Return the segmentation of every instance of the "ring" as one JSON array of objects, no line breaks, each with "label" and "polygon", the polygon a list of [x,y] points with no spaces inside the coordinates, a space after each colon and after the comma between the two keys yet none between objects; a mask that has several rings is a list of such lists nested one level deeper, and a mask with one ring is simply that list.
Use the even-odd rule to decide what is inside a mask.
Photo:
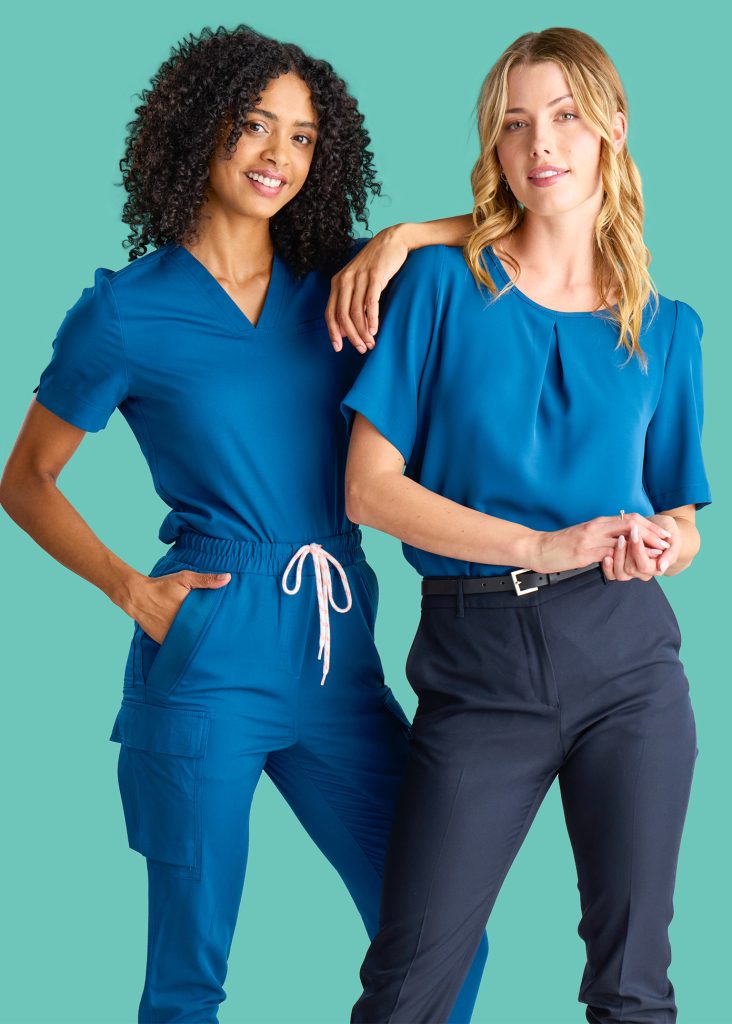
[{"label": "ring", "polygon": [[625,512],[622,508],[619,512],[620,518],[622,522],[624,520]]}]

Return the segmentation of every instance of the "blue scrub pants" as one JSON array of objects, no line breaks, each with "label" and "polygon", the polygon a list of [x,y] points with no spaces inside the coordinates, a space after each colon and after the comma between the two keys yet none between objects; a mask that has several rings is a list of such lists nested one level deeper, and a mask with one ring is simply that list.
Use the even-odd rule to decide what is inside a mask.
[{"label": "blue scrub pants", "polygon": [[[378,590],[375,574],[364,559],[358,530],[317,541],[344,566],[354,601],[348,614],[331,613],[331,669],[324,686],[318,652],[319,622],[312,560],[305,562],[301,591],[285,595],[280,577],[299,545],[243,542],[183,534],[150,574],[157,577],[186,567],[200,572],[231,572],[230,583],[218,589],[194,589],[186,596],[161,646],[136,626],[128,660],[122,704],[110,738],[120,743],[118,775],[130,846],[147,858],[149,886],[148,965],[138,1022],[216,1022],[245,875],[250,804],[262,770],[266,772],[345,883],[372,938],[376,934],[385,852],[407,757],[409,724],[384,679],[373,636]],[[459,1023],[470,1019],[486,957],[485,936],[448,1019]]]},{"label": "blue scrub pants", "polygon": [[[582,915],[579,929],[588,956],[579,996],[591,1024],[670,1024],[677,1019],[674,991],[667,974],[671,956],[668,934],[678,853],[696,754],[696,736],[687,680],[679,656],[680,635],[674,614],[656,579],[607,582],[600,568],[521,597],[499,592],[463,597],[424,596],[420,624],[408,659],[407,676],[420,701],[412,728],[412,746],[385,871],[381,928],[362,965],[363,992],[351,1019],[359,1024],[427,1024],[443,1020],[468,969],[499,890],[550,785],[558,777],[568,831],[576,863]],[[552,1014],[529,984],[520,994],[528,1020],[542,1021]]]}]

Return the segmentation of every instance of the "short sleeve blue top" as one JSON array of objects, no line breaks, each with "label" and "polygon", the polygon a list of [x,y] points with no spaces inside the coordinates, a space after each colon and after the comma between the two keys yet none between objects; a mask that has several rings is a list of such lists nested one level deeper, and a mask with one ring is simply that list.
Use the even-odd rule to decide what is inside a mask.
[{"label": "short sleeve blue top", "polygon": [[345,516],[344,483],[347,431],[338,406],[361,366],[361,358],[348,343],[339,354],[332,349],[323,316],[330,289],[330,277],[315,272],[297,280],[277,254],[262,314],[255,328],[208,270],[183,247],[169,244],[115,272],[99,268],[93,284],[68,312],[54,341],[52,358],[40,377],[36,399],[53,413],[87,432],[101,430],[117,407],[130,425],[149,465],[157,494],[172,508],[161,526],[159,538],[169,544],[185,529],[223,538],[273,542],[294,542],[329,537],[353,528]]},{"label": "short sleeve blue top", "polygon": [[[626,349],[617,347],[618,329],[606,314],[555,311],[537,304],[514,287],[496,299],[479,289],[459,249],[436,245],[414,252],[384,294],[377,344],[341,406],[348,421],[359,411],[402,453],[408,476],[431,490],[468,507],[542,531],[552,531],[601,515],[616,515],[621,508],[647,515],[690,503],[702,508],[711,500],[701,449],[703,409],[700,318],[690,306],[661,297],[655,315],[645,315],[641,343],[648,361],[646,374],[636,356],[628,362]],[[503,574],[516,567],[469,563],[403,545],[406,559],[424,576]],[[491,247],[486,250],[490,272],[500,292],[509,278]]]}]

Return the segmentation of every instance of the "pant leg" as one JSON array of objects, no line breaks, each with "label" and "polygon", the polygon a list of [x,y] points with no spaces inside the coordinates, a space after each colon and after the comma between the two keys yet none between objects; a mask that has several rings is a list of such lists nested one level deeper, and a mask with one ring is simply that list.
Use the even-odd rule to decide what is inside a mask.
[{"label": "pant leg", "polygon": [[[290,748],[270,754],[265,768],[317,845],[340,874],[361,915],[369,938],[377,933],[385,856],[408,755],[409,722],[389,688],[384,685],[382,667],[373,639],[375,595],[366,584],[373,574],[364,562],[347,569],[354,603],[349,615],[332,617],[332,668],[325,687],[320,686],[320,662],[313,658],[304,660],[298,716],[298,741]],[[453,996],[452,1013],[445,1016],[454,1024],[470,1021],[487,956],[488,945],[484,934],[477,935],[464,984]]]},{"label": "pant leg", "polygon": [[464,617],[456,617],[454,609],[433,608],[424,611],[408,662],[408,676],[421,702],[412,729],[410,758],[390,843],[383,888],[381,926],[368,951],[361,970],[364,993],[353,1008],[352,1021],[373,1024],[437,1024],[445,1021],[467,972],[501,884],[556,773],[561,757],[555,692],[535,651],[543,645],[539,623],[531,608],[524,620],[513,609],[470,608],[466,604]]},{"label": "pant leg", "polygon": [[575,723],[572,730],[580,735],[559,775],[567,824],[577,866],[582,914],[579,932],[586,944],[587,958],[579,999],[588,1005],[587,1018],[593,1024],[671,1024],[677,1019],[674,990],[667,973],[671,958],[668,929],[673,913],[673,892],[678,854],[696,754],[696,738],[688,685],[678,654],[679,635],[675,620],[658,583],[633,582],[608,584],[607,600],[616,610],[612,635],[595,634],[597,643],[606,651],[605,677],[613,676],[602,685],[605,714],[587,728],[584,722]]},{"label": "pant leg", "polygon": [[204,754],[192,769],[192,756],[162,749],[181,723],[174,717],[188,714],[185,709],[142,705],[142,714],[154,722],[147,730],[145,751],[123,743],[120,752],[120,783],[131,845],[146,856],[148,876],[148,942],[145,980],[138,1013],[139,1024],[215,1024],[219,1005],[226,997],[223,986],[242,893],[247,858],[250,804],[266,756],[262,754],[239,753],[231,722],[209,718]]},{"label": "pant leg", "polygon": [[[402,778],[403,758],[395,774],[388,764],[387,745],[394,743],[394,754],[407,745],[400,738],[401,720],[396,730],[388,719],[396,716],[383,706],[373,714],[386,718],[383,724],[361,722],[372,729],[371,738],[376,747],[381,733],[382,746],[377,750],[378,760],[365,760],[360,766],[352,756],[347,762],[324,752],[314,756],[304,745],[271,754],[265,769],[319,848],[338,871],[362,918],[370,939],[377,935],[384,862]],[[454,1024],[470,1021],[487,956],[487,940],[480,929],[462,988],[455,993],[445,1018]]]}]

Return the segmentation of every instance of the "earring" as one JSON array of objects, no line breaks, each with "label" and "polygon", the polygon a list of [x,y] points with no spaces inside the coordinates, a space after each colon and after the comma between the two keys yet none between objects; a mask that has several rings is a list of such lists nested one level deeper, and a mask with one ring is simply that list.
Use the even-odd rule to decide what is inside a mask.
[{"label": "earring", "polygon": [[504,172],[502,171],[500,175],[500,180],[502,181],[503,185],[506,190],[510,191],[510,187]]}]

